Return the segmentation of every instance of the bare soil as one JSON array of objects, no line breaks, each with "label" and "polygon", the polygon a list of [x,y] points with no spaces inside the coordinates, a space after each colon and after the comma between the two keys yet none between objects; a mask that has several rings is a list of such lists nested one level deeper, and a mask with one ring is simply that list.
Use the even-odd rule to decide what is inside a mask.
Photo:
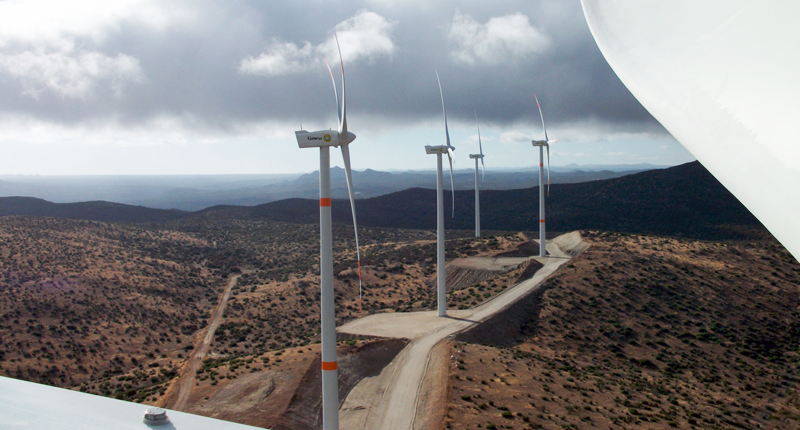
[{"label": "bare soil", "polygon": [[451,357],[451,341],[444,341],[439,343],[431,350],[425,376],[417,397],[417,413],[413,425],[413,429],[439,430],[444,428],[444,419],[447,412],[448,402],[451,397],[452,385],[449,380],[450,374],[449,364]]},{"label": "bare soil", "polygon": [[[234,361],[207,361],[187,401],[186,412],[277,430],[286,429],[315,429],[321,427],[321,368],[319,344],[295,348],[291,348],[255,357],[243,357]],[[338,350],[340,400],[344,400],[351,389],[361,380],[378,374],[407,343],[402,339],[373,339],[369,340],[340,340]]]}]

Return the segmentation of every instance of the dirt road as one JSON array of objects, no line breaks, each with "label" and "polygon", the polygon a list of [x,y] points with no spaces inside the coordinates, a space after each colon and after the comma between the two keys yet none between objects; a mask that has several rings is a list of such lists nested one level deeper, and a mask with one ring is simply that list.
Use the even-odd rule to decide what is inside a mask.
[{"label": "dirt road", "polygon": [[[195,381],[197,371],[208,352],[216,330],[220,323],[224,313],[225,307],[233,287],[236,283],[240,275],[236,275],[230,278],[224,293],[213,313],[209,324],[206,328],[202,341],[194,349],[181,369],[179,378],[175,386],[177,393],[177,399],[170,409],[184,411],[190,394]],[[176,395],[173,393],[172,398]]]},{"label": "dirt road", "polygon": [[548,243],[547,249],[551,256],[546,258],[532,257],[544,265],[531,279],[521,282],[492,300],[472,309],[448,312],[448,318],[437,317],[435,312],[395,313],[372,315],[343,325],[337,331],[345,333],[391,337],[405,337],[412,340],[383,371],[380,375],[362,380],[350,393],[343,403],[340,413],[341,428],[356,429],[412,429],[418,407],[417,403],[419,391],[426,374],[431,350],[438,342],[491,316],[537,288],[540,284],[563,264],[569,261],[569,257],[557,244],[573,244],[577,239],[570,237]]}]

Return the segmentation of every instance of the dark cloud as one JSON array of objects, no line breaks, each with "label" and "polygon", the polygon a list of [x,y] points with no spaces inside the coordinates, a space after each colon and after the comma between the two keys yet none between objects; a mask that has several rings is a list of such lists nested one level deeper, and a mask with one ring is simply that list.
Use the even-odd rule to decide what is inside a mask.
[{"label": "dark cloud", "polygon": [[[299,73],[268,77],[241,73],[238,67],[244,58],[258,56],[275,41],[318,45],[330,37],[333,27],[364,10],[373,11],[395,23],[391,34],[396,47],[392,55],[346,63],[348,82],[348,104],[351,114],[367,112],[388,122],[409,123],[430,119],[441,112],[434,68],[439,70],[451,117],[472,120],[474,108],[486,123],[507,124],[537,116],[532,94],[535,90],[546,109],[548,124],[569,123],[591,120],[614,124],[622,129],[661,131],[660,127],[621,84],[600,53],[586,25],[579,2],[512,1],[499,4],[455,2],[285,2],[205,1],[186,3],[195,12],[192,17],[156,30],[140,21],[120,21],[99,40],[84,36],[71,38],[81,50],[100,52],[111,57],[122,54],[138,59],[145,81],[125,83],[121,94],[115,94],[107,83],[100,82],[82,99],[43,89],[36,97],[26,94],[24,84],[6,71],[0,71],[0,110],[66,124],[98,120],[112,117],[126,123],[142,123],[161,115],[185,118],[197,126],[222,130],[270,119],[294,123],[329,120],[335,107],[329,76],[323,66]],[[482,24],[495,17],[521,13],[551,41],[548,48],[540,53],[531,53],[497,63],[464,64],[450,57],[454,42],[448,39],[448,29],[457,10]]]}]

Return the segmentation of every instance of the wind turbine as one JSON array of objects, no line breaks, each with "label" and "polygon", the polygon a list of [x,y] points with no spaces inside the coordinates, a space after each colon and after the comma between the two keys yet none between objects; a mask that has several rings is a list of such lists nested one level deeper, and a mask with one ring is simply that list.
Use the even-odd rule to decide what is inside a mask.
[{"label": "wind turbine", "polygon": [[442,154],[447,153],[450,166],[451,192],[452,193],[453,211],[451,216],[454,217],[454,196],[453,163],[455,147],[451,146],[447,124],[446,109],[441,84],[437,69],[436,74],[442,100],[446,138],[446,145],[432,146],[426,144],[425,149],[427,154],[437,154],[437,309],[439,317],[446,317],[446,284],[445,261],[445,240],[444,227],[443,194]]},{"label": "wind turbine", "polygon": [[476,112],[475,111],[476,124],[478,129],[479,147],[479,154],[469,154],[470,159],[475,159],[475,237],[480,237],[481,230],[480,223],[480,201],[479,194],[478,171],[478,162],[479,158],[483,168],[481,182],[485,177],[485,165],[483,160],[484,156],[482,152],[482,146],[480,136],[480,130]]},{"label": "wind turbine", "polygon": [[349,144],[356,139],[356,135],[348,131],[346,116],[346,93],[344,67],[337,36],[335,35],[340,58],[342,77],[342,98],[340,107],[336,83],[329,65],[328,69],[332,79],[337,103],[337,112],[339,116],[339,124],[338,131],[327,130],[310,132],[304,130],[296,131],[296,137],[300,148],[320,148],[320,266],[321,300],[322,392],[323,430],[339,430],[338,371],[336,344],[333,271],[330,172],[330,147],[341,147],[354,224],[359,274],[359,295],[361,295],[361,266],[357,232],[356,216],[350,164]]},{"label": "wind turbine", "polygon": [[540,257],[546,257],[547,255],[545,243],[546,239],[545,212],[544,174],[543,169],[544,148],[547,147],[548,196],[549,194],[550,173],[549,152],[549,144],[557,142],[559,140],[550,140],[547,134],[542,112],[538,99],[534,93],[542,122],[545,140],[533,140],[532,145],[539,148],[539,225],[540,235],[539,239]]}]

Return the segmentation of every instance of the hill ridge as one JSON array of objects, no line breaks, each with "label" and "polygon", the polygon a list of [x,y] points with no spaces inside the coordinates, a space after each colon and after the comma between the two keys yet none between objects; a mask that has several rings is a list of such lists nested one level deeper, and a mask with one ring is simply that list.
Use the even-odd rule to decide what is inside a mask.
[{"label": "hill ridge", "polygon": [[[697,161],[665,169],[646,171],[617,178],[572,184],[552,184],[547,202],[548,231],[557,232],[585,229],[690,237],[702,239],[740,239],[765,236],[765,230],[755,217]],[[146,223],[171,221],[187,217],[208,216],[260,218],[299,223],[318,223],[318,204],[316,199],[291,198],[254,206],[218,205],[193,212],[158,209],[99,201],[76,203],[52,203],[41,199],[21,197],[0,197],[0,216],[26,215],[114,222]],[[414,187],[380,196],[357,200],[358,223],[362,227],[435,229],[435,189]],[[487,230],[528,231],[537,229],[538,211],[538,187],[511,190],[481,190],[482,227]],[[458,189],[455,193],[455,218],[445,217],[446,229],[468,230],[474,227],[474,191]],[[351,224],[350,204],[343,199],[333,199],[333,219],[334,223]],[[445,213],[451,210],[451,200],[445,198]]]}]

